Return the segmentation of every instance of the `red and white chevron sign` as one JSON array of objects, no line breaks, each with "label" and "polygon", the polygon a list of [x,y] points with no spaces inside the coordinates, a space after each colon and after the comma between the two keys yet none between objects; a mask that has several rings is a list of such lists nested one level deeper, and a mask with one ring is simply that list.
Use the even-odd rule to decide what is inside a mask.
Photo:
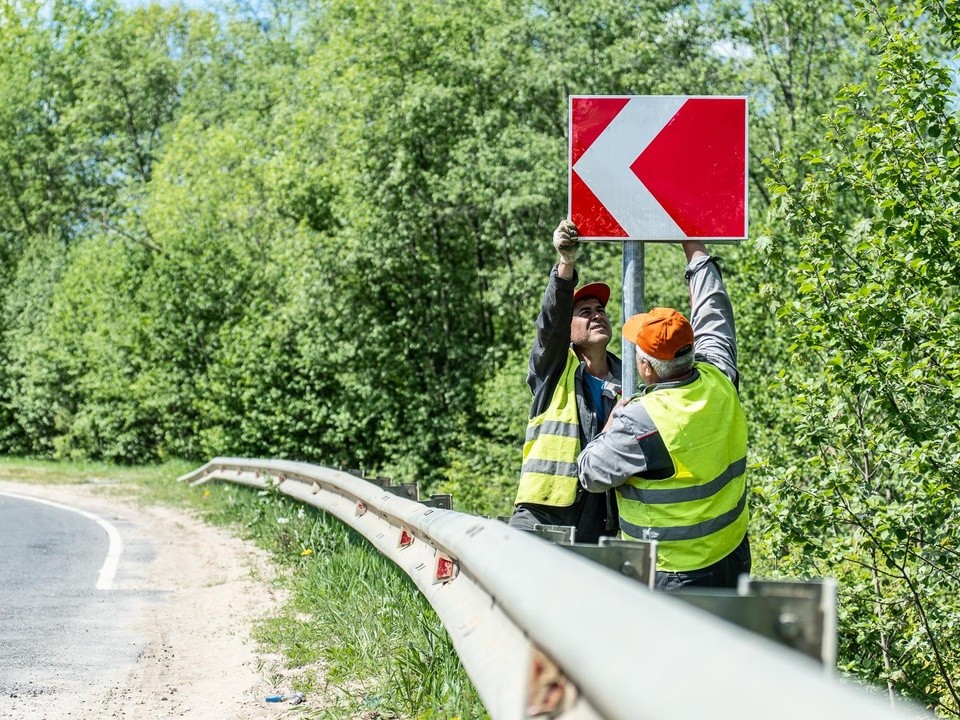
[{"label": "red and white chevron sign", "polygon": [[692,239],[741,240],[747,237],[747,100],[743,97],[622,96],[574,96],[570,98],[570,164],[569,211],[581,238],[607,240],[677,240]]}]

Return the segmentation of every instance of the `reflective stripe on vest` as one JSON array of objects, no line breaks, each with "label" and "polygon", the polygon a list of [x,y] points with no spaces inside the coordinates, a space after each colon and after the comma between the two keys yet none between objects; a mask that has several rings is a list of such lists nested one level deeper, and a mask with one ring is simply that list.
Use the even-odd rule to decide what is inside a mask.
[{"label": "reflective stripe on vest", "polygon": [[658,570],[687,571],[706,567],[722,559],[737,547],[746,533],[748,518],[746,476],[746,424],[737,392],[727,376],[712,365],[696,363],[700,377],[687,385],[659,389],[637,398],[653,421],[665,444],[675,468],[674,476],[663,480],[650,480],[635,476],[617,490],[621,530],[626,537],[658,541]]},{"label": "reflective stripe on vest", "polygon": [[578,481],[577,457],[580,451],[580,435],[575,384],[575,374],[581,362],[570,348],[565,367],[546,411],[529,420],[523,452],[523,463],[519,487],[515,503],[531,503],[561,507],[569,506],[575,501]]}]

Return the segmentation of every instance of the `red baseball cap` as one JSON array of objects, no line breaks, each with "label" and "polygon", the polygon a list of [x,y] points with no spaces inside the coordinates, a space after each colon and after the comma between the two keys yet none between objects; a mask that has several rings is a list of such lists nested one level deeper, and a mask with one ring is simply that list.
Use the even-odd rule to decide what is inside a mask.
[{"label": "red baseball cap", "polygon": [[602,305],[606,306],[608,302],[611,291],[610,287],[604,283],[597,282],[584,285],[576,290],[573,297],[573,304],[586,298],[596,298]]},{"label": "red baseball cap", "polygon": [[635,315],[628,319],[623,327],[622,335],[651,357],[662,360],[671,360],[685,355],[693,350],[694,334],[691,326],[685,317],[676,310],[669,308],[655,307],[648,312]]}]

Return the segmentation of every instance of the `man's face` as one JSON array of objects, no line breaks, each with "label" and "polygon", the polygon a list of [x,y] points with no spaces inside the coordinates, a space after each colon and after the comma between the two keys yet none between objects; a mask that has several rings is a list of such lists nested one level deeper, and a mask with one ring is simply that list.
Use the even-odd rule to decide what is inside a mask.
[{"label": "man's face", "polygon": [[574,304],[571,328],[571,340],[576,347],[584,347],[599,344],[605,348],[612,336],[611,326],[604,307],[596,298],[583,298]]}]

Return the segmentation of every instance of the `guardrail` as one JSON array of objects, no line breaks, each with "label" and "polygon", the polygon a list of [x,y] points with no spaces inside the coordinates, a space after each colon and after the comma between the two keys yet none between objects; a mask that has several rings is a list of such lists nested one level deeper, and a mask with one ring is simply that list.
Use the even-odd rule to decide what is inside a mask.
[{"label": "guardrail", "polygon": [[273,484],[283,493],[332,514],[366,537],[374,547],[408,574],[439,616],[492,719],[557,718],[564,720],[768,719],[911,718],[933,716],[908,704],[892,707],[877,694],[823,672],[822,666],[809,658],[735,626],[666,593],[654,593],[642,584],[529,533],[518,531],[499,521],[455,512],[442,495],[420,503],[415,486],[384,487],[344,472],[303,463],[219,457],[179,480],[196,484],[219,480],[260,488]]}]

